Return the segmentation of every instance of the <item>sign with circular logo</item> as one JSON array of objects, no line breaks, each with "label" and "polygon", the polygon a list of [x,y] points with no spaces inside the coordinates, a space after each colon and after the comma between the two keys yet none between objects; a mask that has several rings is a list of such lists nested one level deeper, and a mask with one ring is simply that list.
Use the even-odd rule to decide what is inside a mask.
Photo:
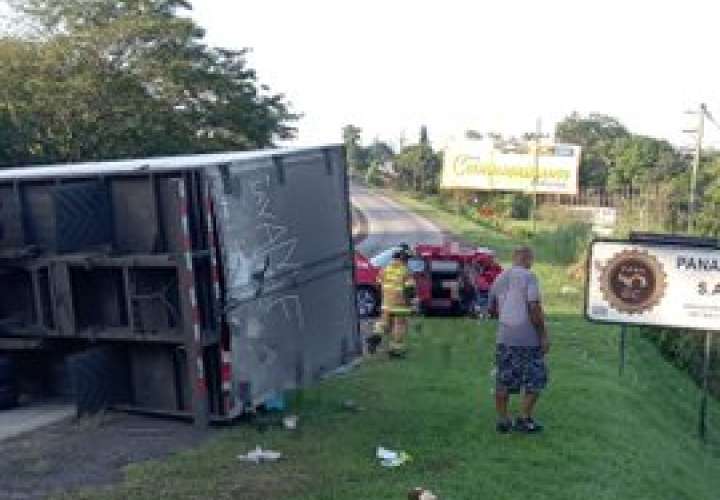
[{"label": "sign with circular logo", "polygon": [[600,286],[603,296],[610,306],[620,312],[630,314],[641,314],[649,311],[658,304],[665,294],[667,283],[667,278],[661,262],[654,256],[643,250],[631,249],[633,250],[624,250],[612,256],[602,268],[600,276]]}]

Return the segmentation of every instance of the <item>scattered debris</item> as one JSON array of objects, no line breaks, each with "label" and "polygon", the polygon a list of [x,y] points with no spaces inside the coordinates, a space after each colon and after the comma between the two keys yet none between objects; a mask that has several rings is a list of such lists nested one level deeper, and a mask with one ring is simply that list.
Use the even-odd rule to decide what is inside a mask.
[{"label": "scattered debris", "polygon": [[290,415],[283,418],[283,425],[285,429],[292,430],[296,430],[298,425],[299,417],[295,415]]},{"label": "scattered debris", "polygon": [[576,295],[579,291],[574,287],[567,285],[566,285],[562,287],[560,291],[561,295]]},{"label": "scattered debris", "polygon": [[403,451],[395,451],[379,446],[377,449],[376,457],[380,460],[380,464],[384,467],[398,467],[412,460],[410,455]]},{"label": "scattered debris", "polygon": [[270,450],[263,450],[259,445],[253,450],[244,455],[239,455],[237,457],[240,461],[253,463],[258,464],[262,462],[273,462],[277,461],[282,458],[282,454],[278,452]]},{"label": "scattered debris", "polygon": [[267,411],[274,411],[281,412],[286,409],[286,403],[285,396],[282,392],[277,392],[268,397],[263,403],[264,406]]},{"label": "scattered debris", "polygon": [[356,403],[354,400],[350,399],[343,401],[342,406],[343,409],[347,411],[354,412],[359,412],[364,411],[364,408]]},{"label": "scattered debris", "polygon": [[362,361],[361,357],[354,360],[331,371],[321,376],[321,380],[324,380],[335,377],[343,376],[348,374],[358,367]]},{"label": "scattered debris", "polygon": [[437,496],[429,490],[419,487],[417,487],[409,491],[408,496],[408,500],[438,500]]}]

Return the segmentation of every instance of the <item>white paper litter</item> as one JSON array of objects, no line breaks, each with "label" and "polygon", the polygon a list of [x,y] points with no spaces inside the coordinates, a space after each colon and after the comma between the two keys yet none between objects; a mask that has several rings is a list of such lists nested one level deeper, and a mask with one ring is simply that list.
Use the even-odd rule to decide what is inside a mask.
[{"label": "white paper litter", "polygon": [[384,467],[397,467],[407,463],[411,459],[410,455],[403,451],[395,451],[379,446],[377,449],[376,456],[380,461],[380,465]]},{"label": "white paper litter", "polygon": [[283,418],[283,424],[286,429],[291,430],[296,430],[298,425],[299,419],[299,417],[294,415],[290,415]]},{"label": "white paper litter", "polygon": [[278,460],[282,458],[282,454],[278,452],[270,450],[263,450],[259,445],[253,450],[244,455],[238,455],[237,458],[242,461],[247,462],[258,464],[262,462],[273,462]]}]

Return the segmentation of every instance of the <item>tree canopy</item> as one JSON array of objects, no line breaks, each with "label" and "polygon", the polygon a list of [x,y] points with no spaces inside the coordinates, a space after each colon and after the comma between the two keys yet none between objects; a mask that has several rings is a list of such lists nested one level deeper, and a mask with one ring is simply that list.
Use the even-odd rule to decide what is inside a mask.
[{"label": "tree canopy", "polygon": [[351,170],[357,171],[366,169],[367,165],[364,158],[364,152],[361,145],[361,137],[362,131],[359,127],[349,124],[343,127],[342,132],[343,142],[345,147],[348,166]]},{"label": "tree canopy", "polygon": [[612,162],[613,147],[616,140],[627,137],[631,134],[618,120],[610,116],[594,113],[587,116],[582,116],[577,113],[573,113],[557,124],[555,134],[557,141],[577,144],[582,147],[582,155],[580,168],[581,180],[581,185],[592,187],[605,187],[608,179],[609,172]]},{"label": "tree canopy", "polygon": [[180,15],[191,6],[183,0],[12,0],[15,5],[37,28],[34,36],[3,35],[0,41],[0,166],[52,162],[210,152],[222,150],[265,148],[277,140],[294,137],[296,115],[291,112],[284,96],[272,93],[258,82],[255,71],[246,64],[247,50],[230,50],[210,47],[203,43],[204,32],[190,18]]},{"label": "tree canopy", "polygon": [[582,187],[587,187],[604,189],[608,188],[615,189],[625,186],[636,187],[652,182],[656,182],[678,174],[684,169],[684,163],[680,154],[666,141],[631,133],[616,119],[607,115],[592,113],[584,117],[574,112],[556,125],[556,140],[580,145],[582,149],[580,171]]}]

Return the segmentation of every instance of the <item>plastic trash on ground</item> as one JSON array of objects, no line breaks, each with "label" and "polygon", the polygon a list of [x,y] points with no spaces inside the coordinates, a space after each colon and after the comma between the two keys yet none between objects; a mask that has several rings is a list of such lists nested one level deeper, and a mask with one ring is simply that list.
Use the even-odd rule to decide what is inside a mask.
[{"label": "plastic trash on ground", "polygon": [[278,452],[270,450],[263,450],[259,445],[253,450],[244,455],[239,455],[237,457],[240,461],[258,464],[264,462],[273,462],[277,461],[282,458],[282,454]]},{"label": "plastic trash on ground", "polygon": [[299,417],[295,415],[290,415],[283,418],[283,425],[285,429],[290,430],[296,430],[298,425],[299,419]]},{"label": "plastic trash on ground", "polygon": [[429,490],[422,488],[418,487],[411,490],[408,495],[408,500],[438,500],[437,496]]},{"label": "plastic trash on ground", "polygon": [[342,409],[349,412],[360,412],[364,411],[364,407],[361,406],[357,404],[357,402],[351,399],[348,399],[342,402]]},{"label": "plastic trash on ground", "polygon": [[379,446],[377,449],[377,457],[380,461],[380,465],[384,467],[398,467],[410,461],[411,457],[409,454],[403,451],[395,451]]},{"label": "plastic trash on ground", "polygon": [[268,411],[274,411],[281,412],[286,410],[286,404],[285,397],[283,393],[278,392],[273,394],[265,400],[263,404]]}]

